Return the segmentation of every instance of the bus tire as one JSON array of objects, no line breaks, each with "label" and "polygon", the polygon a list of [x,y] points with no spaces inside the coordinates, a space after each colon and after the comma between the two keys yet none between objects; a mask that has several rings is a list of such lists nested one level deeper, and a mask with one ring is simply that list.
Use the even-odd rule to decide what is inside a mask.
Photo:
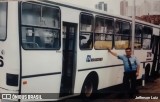
[{"label": "bus tire", "polygon": [[98,82],[98,76],[97,78],[93,77],[90,77],[86,79],[84,83],[82,88],[81,93],[82,98],[89,99],[89,98],[93,98],[93,97],[97,90]]}]

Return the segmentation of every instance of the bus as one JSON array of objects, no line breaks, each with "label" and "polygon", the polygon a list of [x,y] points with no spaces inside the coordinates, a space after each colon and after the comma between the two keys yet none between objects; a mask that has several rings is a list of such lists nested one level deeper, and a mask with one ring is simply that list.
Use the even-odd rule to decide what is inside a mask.
[{"label": "bus", "polygon": [[[109,53],[108,52],[107,48],[111,48],[115,52],[119,54],[124,54],[124,49],[131,46],[131,30],[132,18],[127,17],[112,15],[102,11],[90,9],[54,0],[22,0],[20,1],[12,0],[8,2],[0,2],[0,90],[2,102],[15,100],[24,101],[28,101],[25,97],[19,96],[15,97],[13,94],[17,95],[42,94],[42,98],[35,100],[33,96],[30,100],[37,101],[58,100],[82,94],[86,97],[90,97],[96,90],[113,87],[122,84],[123,72],[124,72],[123,63]],[[146,75],[150,75],[152,69],[153,57],[151,49],[152,35],[159,36],[160,27],[152,24],[137,20],[136,19],[135,30],[134,54],[141,62],[140,74],[138,79],[142,79],[142,76]]]}]

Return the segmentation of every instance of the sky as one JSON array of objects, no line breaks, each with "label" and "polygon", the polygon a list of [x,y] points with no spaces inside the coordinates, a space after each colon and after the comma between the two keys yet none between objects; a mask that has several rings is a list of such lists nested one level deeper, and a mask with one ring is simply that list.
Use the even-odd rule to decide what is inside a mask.
[{"label": "sky", "polygon": [[[108,9],[108,13],[113,13],[111,14],[119,15],[120,13],[120,1],[123,1],[121,0],[54,0],[57,1],[64,2],[73,4],[79,6],[79,5],[83,7],[86,7],[91,9],[95,9],[95,5],[99,3],[97,2],[102,2],[100,1],[107,3],[108,8],[106,9]],[[136,4],[136,5],[140,5],[145,1],[143,0],[135,0]],[[133,0],[125,0],[128,1],[129,5],[129,6],[133,5]],[[146,0],[149,1],[160,1],[160,0]]]}]

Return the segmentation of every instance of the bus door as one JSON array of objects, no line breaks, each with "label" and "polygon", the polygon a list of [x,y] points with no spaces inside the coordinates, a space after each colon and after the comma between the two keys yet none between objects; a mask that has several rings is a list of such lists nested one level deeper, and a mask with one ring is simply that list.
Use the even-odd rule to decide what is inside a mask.
[{"label": "bus door", "polygon": [[61,84],[60,97],[69,96],[67,95],[72,95],[73,93],[75,79],[76,63],[76,40],[77,28],[77,24],[73,23],[63,22],[63,60],[62,58],[63,66],[62,73]]}]

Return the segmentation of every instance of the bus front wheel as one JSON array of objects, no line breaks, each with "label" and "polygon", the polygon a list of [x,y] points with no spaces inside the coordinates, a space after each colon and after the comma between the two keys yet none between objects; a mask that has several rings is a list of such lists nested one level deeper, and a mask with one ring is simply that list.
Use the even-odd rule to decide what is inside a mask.
[{"label": "bus front wheel", "polygon": [[93,81],[94,80],[86,80],[83,85],[81,95],[83,98],[91,98],[96,90],[97,90],[96,87],[96,86]]}]

